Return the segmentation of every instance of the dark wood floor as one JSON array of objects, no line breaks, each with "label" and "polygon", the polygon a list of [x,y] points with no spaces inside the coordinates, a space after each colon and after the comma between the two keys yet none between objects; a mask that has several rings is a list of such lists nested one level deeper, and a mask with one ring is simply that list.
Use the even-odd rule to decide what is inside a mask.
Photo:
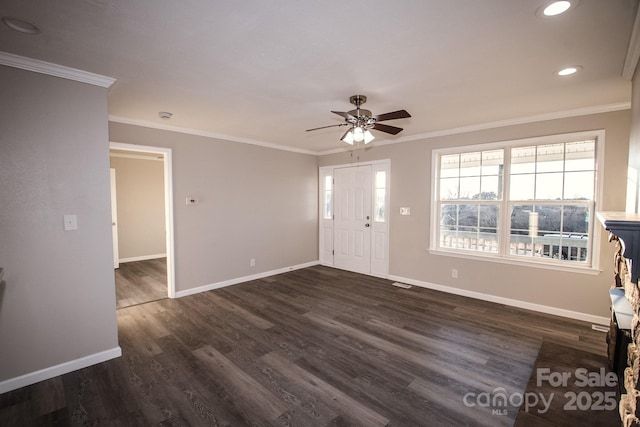
[{"label": "dark wood floor", "polygon": [[167,298],[167,275],[166,258],[157,258],[148,260],[121,263],[119,268],[115,270],[116,294],[116,301],[118,309],[135,305]]},{"label": "dark wood floor", "polygon": [[[607,380],[605,375],[614,375],[609,373],[600,375],[607,371],[608,361],[607,357],[553,343],[544,342],[536,360],[525,393],[527,402],[521,406],[514,427],[558,427],[571,426],[612,427],[621,425],[621,419],[617,409],[619,397],[615,378]],[[578,372],[577,367],[585,371]]]},{"label": "dark wood floor", "polygon": [[318,266],[177,299],[167,299],[118,310],[119,337],[124,356],[0,396],[0,426],[56,425],[269,426],[511,426],[519,408],[509,407],[498,416],[469,397],[503,388],[508,394],[524,392],[542,340],[604,355],[605,349],[604,334],[592,330],[590,324],[414,287],[408,290],[396,287],[386,280]]}]

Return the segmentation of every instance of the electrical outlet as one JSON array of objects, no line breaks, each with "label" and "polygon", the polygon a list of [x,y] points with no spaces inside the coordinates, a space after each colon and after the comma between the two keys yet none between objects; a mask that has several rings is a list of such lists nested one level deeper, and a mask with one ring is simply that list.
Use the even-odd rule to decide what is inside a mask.
[{"label": "electrical outlet", "polygon": [[451,272],[451,277],[455,279],[459,278],[458,277],[458,270],[456,269],[452,269]]},{"label": "electrical outlet", "polygon": [[253,257],[251,260],[250,258],[250,267],[255,267],[256,263],[256,261]]}]

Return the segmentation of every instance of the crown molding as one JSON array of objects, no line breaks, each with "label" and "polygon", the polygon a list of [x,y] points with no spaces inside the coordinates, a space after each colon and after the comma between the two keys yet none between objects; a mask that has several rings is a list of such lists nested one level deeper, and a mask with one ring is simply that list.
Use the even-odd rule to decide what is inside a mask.
[{"label": "crown molding", "polygon": [[113,115],[109,115],[109,121],[111,122],[138,126],[181,133],[186,134],[224,140],[259,146],[279,150],[311,155],[319,155],[316,151],[301,149],[293,147],[275,144],[267,142],[240,137],[194,129],[169,125],[165,125],[153,122],[142,120],[132,119],[120,116]]},{"label": "crown molding", "polygon": [[[377,138],[374,146],[387,145],[464,133],[543,121],[567,118],[625,110],[631,109],[631,102],[623,102],[610,104],[529,116],[454,128],[440,130],[403,137],[393,140]],[[127,118],[110,114],[109,121],[119,123],[139,126],[187,134],[243,143],[292,152],[320,156],[344,152],[353,148],[346,145],[335,149],[320,151],[307,150],[244,138],[194,129],[160,124],[153,122]]]},{"label": "crown molding", "polygon": [[34,72],[62,78],[105,88],[111,87],[116,80],[115,78],[100,75],[81,70],[26,57],[0,51],[0,65],[2,65]]},{"label": "crown molding", "polygon": [[629,81],[633,80],[634,75],[640,58],[640,6],[636,12],[632,32],[630,37],[629,44],[622,72],[622,77]]},{"label": "crown molding", "polygon": [[[588,107],[578,109],[547,113],[510,119],[467,126],[440,130],[414,135],[403,137],[393,140],[380,140],[376,139],[376,145],[387,145],[446,136],[510,126],[519,125],[544,121],[582,116],[594,114],[598,114],[631,109],[631,102],[622,102],[619,103]],[[339,148],[315,153],[318,155],[325,155],[345,152],[344,148]]]}]

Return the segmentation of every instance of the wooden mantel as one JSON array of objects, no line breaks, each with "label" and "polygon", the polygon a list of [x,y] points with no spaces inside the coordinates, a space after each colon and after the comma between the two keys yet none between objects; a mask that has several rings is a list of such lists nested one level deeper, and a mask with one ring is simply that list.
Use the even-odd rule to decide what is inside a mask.
[{"label": "wooden mantel", "polygon": [[631,275],[631,281],[637,284],[640,277],[640,214],[636,214],[621,212],[614,212],[607,211],[603,212],[597,212],[596,216],[606,230],[610,231],[614,235],[622,242],[623,247],[623,251],[622,255],[629,261],[629,268]]}]

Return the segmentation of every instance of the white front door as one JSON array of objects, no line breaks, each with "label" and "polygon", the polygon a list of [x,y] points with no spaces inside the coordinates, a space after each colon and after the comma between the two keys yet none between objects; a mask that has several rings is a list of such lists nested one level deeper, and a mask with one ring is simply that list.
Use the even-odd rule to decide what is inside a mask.
[{"label": "white front door", "polygon": [[116,178],[116,171],[114,168],[110,168],[111,201],[112,230],[113,249],[114,269],[119,268],[119,255],[118,242],[117,213]]},{"label": "white front door", "polygon": [[334,245],[334,266],[352,271],[370,274],[371,268],[371,231],[372,173],[371,164],[352,167],[338,168],[334,170],[334,233],[333,239]]}]

